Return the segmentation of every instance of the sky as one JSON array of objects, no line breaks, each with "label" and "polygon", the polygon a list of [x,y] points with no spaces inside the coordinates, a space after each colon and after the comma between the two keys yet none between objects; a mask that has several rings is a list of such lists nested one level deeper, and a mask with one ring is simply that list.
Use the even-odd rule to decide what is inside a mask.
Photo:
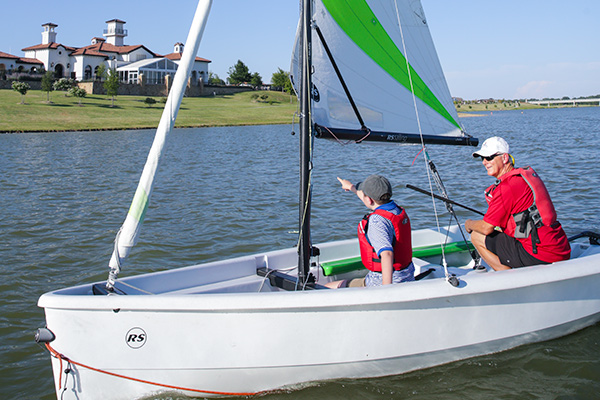
[{"label": "sky", "polygon": [[[452,96],[468,99],[494,98],[501,99],[581,97],[600,94],[600,33],[597,28],[600,17],[600,1],[596,0],[484,0],[421,0]],[[197,4],[196,0],[180,0],[169,2],[151,0],[139,1],[105,0],[98,2],[75,0],[48,1],[29,0],[25,11],[22,3],[7,0],[2,8],[4,18],[0,27],[0,51],[23,57],[22,48],[41,43],[42,24],[50,22],[57,24],[57,42],[68,46],[81,47],[91,44],[92,37],[101,37],[107,21],[115,18],[124,20],[128,35],[124,40],[127,45],[143,44],[153,52],[161,54],[172,53],[175,42],[185,42]],[[230,69],[239,59],[268,83],[279,67],[288,71],[299,11],[299,0],[213,0],[211,12],[197,56],[211,60],[209,70],[224,80]]]}]

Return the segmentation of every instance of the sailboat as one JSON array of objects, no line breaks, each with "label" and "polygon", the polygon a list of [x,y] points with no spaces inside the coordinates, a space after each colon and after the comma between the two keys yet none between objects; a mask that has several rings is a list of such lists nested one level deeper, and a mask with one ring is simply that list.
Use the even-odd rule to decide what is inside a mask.
[{"label": "sailboat", "polygon": [[[344,141],[461,145],[476,145],[478,140],[465,133],[459,124],[419,0],[316,0],[303,2],[291,73],[300,98],[300,198],[298,247],[267,252],[135,276],[118,276],[139,235],[165,140],[173,127],[190,69],[211,7],[211,0],[200,0],[177,74],[127,218],[116,237],[108,280],[61,289],[41,295],[38,304],[45,311],[46,327],[39,329],[35,339],[50,351],[57,397],[61,399],[132,399],[168,393],[192,396],[250,395],[328,379],[376,377],[402,373],[566,335],[600,321],[600,247],[597,234],[585,233],[590,242],[573,241],[571,260],[495,273],[480,262],[463,236],[461,224],[413,231],[412,237],[416,281],[373,288],[326,289],[327,282],[364,275],[357,239],[314,244],[310,232],[312,151],[315,137]],[[431,167],[432,180],[440,179]]]}]

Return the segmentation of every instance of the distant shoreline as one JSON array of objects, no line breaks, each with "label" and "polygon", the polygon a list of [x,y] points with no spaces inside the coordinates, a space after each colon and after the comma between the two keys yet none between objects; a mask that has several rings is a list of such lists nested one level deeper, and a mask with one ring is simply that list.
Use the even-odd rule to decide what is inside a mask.
[{"label": "distant shoreline", "polygon": [[[52,92],[48,103],[46,93],[39,90],[30,90],[25,97],[25,104],[20,104],[20,94],[11,90],[0,90],[0,106],[3,111],[3,117],[0,121],[0,133],[67,132],[71,131],[84,132],[124,130],[156,129],[163,111],[164,98],[155,98],[157,105],[149,106],[144,102],[147,97],[137,96],[118,96],[115,100],[115,107],[111,107],[111,100],[107,96],[90,95],[82,99],[82,107],[77,99],[65,96],[65,92]],[[204,97],[187,97],[183,99],[175,128],[188,128],[290,124],[299,119],[294,116],[297,112],[297,101],[295,97],[285,93],[270,91],[250,91],[231,95]],[[522,103],[515,107],[514,103],[498,102],[496,103],[471,103],[455,105],[459,118],[464,118],[488,116],[494,112],[513,110],[540,109],[549,107]]]},{"label": "distant shoreline", "polygon": [[[111,99],[101,95],[90,95],[83,98],[81,107],[78,99],[65,96],[65,92],[52,92],[48,103],[47,93],[37,90],[30,90],[24,98],[25,104],[20,104],[20,94],[11,90],[0,90],[0,106],[3,111],[3,117],[0,121],[0,133],[96,131],[156,129],[162,114],[165,97],[154,97],[155,105],[145,104],[146,96],[118,96],[115,100],[115,107],[111,107]],[[287,124],[291,123],[297,110],[297,103],[294,96],[274,91],[251,91],[228,95],[221,95],[206,97],[184,97],[177,116],[176,128]]]}]

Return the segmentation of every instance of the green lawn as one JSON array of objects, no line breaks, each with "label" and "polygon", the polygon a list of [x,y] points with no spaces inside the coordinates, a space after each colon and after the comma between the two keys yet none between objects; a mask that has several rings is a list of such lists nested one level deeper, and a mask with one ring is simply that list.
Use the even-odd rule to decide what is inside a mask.
[{"label": "green lawn", "polygon": [[[111,98],[101,95],[90,95],[82,100],[82,106],[78,106],[78,98],[66,97],[63,92],[51,92],[50,103],[46,101],[47,93],[37,90],[29,91],[25,97],[25,104],[20,104],[21,95],[14,90],[0,90],[0,132],[70,131],[75,130],[100,130],[156,128],[160,119],[164,105],[163,98],[154,97],[157,103],[149,108],[144,102],[146,96],[118,96],[115,101],[115,107],[111,107]],[[184,98],[177,118],[176,127],[183,127],[249,125],[276,124],[287,124],[292,122],[294,114],[297,110],[297,102],[295,97],[280,92],[264,91],[250,91],[233,95],[196,98]],[[456,105],[459,114],[468,117],[470,112],[490,112],[516,109],[521,110],[542,107],[524,103],[516,107],[514,101],[502,103]],[[268,96],[263,100],[257,101],[256,96]]]},{"label": "green lawn", "polygon": [[[25,104],[20,104],[21,95],[14,90],[0,90],[0,132],[64,131],[79,130],[100,130],[150,128],[156,128],[160,119],[164,105],[161,98],[154,98],[158,102],[150,108],[144,102],[146,97],[138,96],[118,96],[115,101],[115,108],[111,107],[111,98],[100,95],[89,95],[82,99],[82,106],[78,106],[78,99],[73,97],[65,97],[64,92],[51,92],[50,103],[46,103],[46,92],[31,90],[25,95]],[[277,124],[290,124],[297,109],[297,103],[295,98],[284,93],[267,91],[253,91],[240,93],[234,95],[183,99],[176,123],[177,127]],[[261,102],[251,98],[253,94],[269,96]]]}]

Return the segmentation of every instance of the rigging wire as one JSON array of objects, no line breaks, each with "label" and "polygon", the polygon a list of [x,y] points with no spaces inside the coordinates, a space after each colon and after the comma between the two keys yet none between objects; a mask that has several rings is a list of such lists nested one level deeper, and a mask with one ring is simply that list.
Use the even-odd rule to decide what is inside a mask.
[{"label": "rigging wire", "polygon": [[[430,171],[430,163],[431,161],[425,146],[420,118],[414,88],[411,70],[402,27],[397,0],[394,2],[395,6],[396,16],[401,38],[410,86],[419,134],[421,141],[421,145],[425,163],[430,190],[432,194],[432,202],[438,232],[441,236],[441,229],[433,191],[432,179]],[[448,270],[444,245],[440,239],[440,244],[442,256],[442,267],[443,265],[446,280],[454,285],[450,277]],[[436,178],[436,185],[439,187]]]}]

